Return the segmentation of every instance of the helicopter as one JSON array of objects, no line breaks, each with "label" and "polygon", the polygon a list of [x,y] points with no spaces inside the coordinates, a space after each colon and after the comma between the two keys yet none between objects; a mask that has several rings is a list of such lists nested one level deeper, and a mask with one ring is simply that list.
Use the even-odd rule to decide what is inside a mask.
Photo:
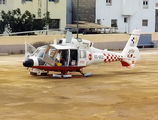
[{"label": "helicopter", "polygon": [[[51,77],[60,78],[64,78],[83,77],[87,77],[92,75],[92,73],[83,73],[82,69],[92,64],[96,64],[104,62],[104,63],[120,61],[122,65],[122,66],[127,67],[134,67],[134,66],[136,62],[140,57],[139,50],[137,47],[141,31],[140,29],[135,29],[132,33],[123,50],[121,53],[110,51],[106,49],[103,50],[93,47],[94,43],[90,41],[79,38],[76,38],[72,37],[72,32],[68,31],[67,30],[66,37],[61,39],[57,42],[58,41],[54,40],[54,44],[50,44],[38,47],[37,49],[33,46],[28,43],[25,43],[25,61],[23,62],[23,66],[28,68],[31,68],[31,70],[29,69],[29,73],[36,76],[51,75]],[[82,75],[73,75],[69,72],[78,72]],[[50,70],[51,71],[59,72],[59,74],[49,74]]]}]

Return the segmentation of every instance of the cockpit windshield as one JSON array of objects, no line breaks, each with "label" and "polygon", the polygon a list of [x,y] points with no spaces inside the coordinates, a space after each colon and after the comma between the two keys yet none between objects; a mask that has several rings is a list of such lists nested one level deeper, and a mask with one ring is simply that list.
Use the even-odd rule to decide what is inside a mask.
[{"label": "cockpit windshield", "polygon": [[[48,54],[49,56],[54,57],[54,56],[57,51],[54,47],[49,47],[49,49],[47,45],[45,46],[44,46],[37,48],[37,50],[31,55],[33,56],[43,58],[44,56],[44,54]],[[47,49],[48,49],[48,50],[47,51]]]},{"label": "cockpit windshield", "polygon": [[38,48],[37,49],[32,55],[33,56],[42,58],[44,54],[46,47],[47,46],[43,46]]}]

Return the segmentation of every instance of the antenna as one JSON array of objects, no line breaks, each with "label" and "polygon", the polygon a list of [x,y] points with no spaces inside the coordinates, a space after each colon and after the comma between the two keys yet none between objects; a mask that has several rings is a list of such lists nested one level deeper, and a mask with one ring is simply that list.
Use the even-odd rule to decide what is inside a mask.
[{"label": "antenna", "polygon": [[[46,30],[50,29],[49,28],[48,17],[48,0],[46,0]],[[46,31],[46,35],[48,35],[48,31]]]},{"label": "antenna", "polygon": [[78,11],[79,7],[79,0],[77,0],[77,40],[78,38],[78,17],[79,9]]}]

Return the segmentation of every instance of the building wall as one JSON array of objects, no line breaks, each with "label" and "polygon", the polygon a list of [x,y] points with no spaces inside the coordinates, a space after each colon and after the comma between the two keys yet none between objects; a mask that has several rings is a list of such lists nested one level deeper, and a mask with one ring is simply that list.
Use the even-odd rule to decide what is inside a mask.
[{"label": "building wall", "polygon": [[[33,0],[32,2],[23,0],[6,0],[6,4],[5,5],[1,4],[0,5],[0,11],[2,10],[6,11],[14,9],[20,8],[20,9],[22,12],[23,13],[27,10],[36,15],[36,18],[39,19],[43,18],[43,16],[46,12],[46,8],[47,4],[46,5],[46,0]],[[69,3],[72,1],[70,0],[58,0],[58,2],[49,2],[48,6],[48,10],[50,13],[50,14],[51,19],[60,19],[60,28],[65,28],[66,25],[66,18],[68,14],[70,18],[71,16],[70,17],[71,12],[69,13],[67,13],[67,5],[71,5],[67,3]],[[71,22],[71,20],[67,20],[69,22]]]},{"label": "building wall", "polygon": [[156,9],[155,12],[155,32],[158,32],[158,9]]},{"label": "building wall", "polygon": [[[0,37],[0,53],[20,53],[24,52],[25,47],[24,46],[25,42],[27,42],[31,44],[33,44],[37,42],[44,42],[53,43],[54,39],[59,40],[59,39],[64,37],[66,35],[49,35],[45,36],[6,36]],[[85,39],[90,41],[94,42],[94,47],[96,47],[102,49],[123,49],[125,46],[129,38],[129,35],[127,34],[107,34],[89,35],[85,35],[79,34],[79,38]],[[158,48],[158,34],[156,33],[152,33],[152,40],[155,44],[155,48]],[[75,35],[74,36],[75,38]]]},{"label": "building wall", "polygon": [[[25,47],[24,46],[25,42],[32,44],[36,43],[37,42],[42,42],[53,43],[54,41],[54,39],[59,40],[59,39],[64,37],[66,35],[62,34],[64,35],[49,35],[45,36],[41,35],[37,36],[6,36],[0,37],[0,53],[20,53],[24,52]],[[94,42],[94,46],[99,48],[102,49],[106,49],[104,48],[111,49],[119,49],[121,48],[120,45],[124,47],[124,44],[121,43],[126,43],[129,37],[129,35],[125,34],[119,34],[115,35],[111,34],[91,35],[85,35],[79,34],[79,38],[85,39]],[[119,42],[119,41],[124,41],[120,43]],[[76,35],[73,36],[76,37]],[[119,44],[116,44],[117,43]]]},{"label": "building wall", "polygon": [[[118,31],[130,33],[136,28],[142,29],[143,34],[144,33],[151,32],[155,32],[155,0],[149,0],[148,5],[148,9],[143,9],[143,0],[112,0],[112,4],[111,6],[107,6],[106,4],[106,0],[97,0],[96,3],[96,21],[95,21],[96,23],[98,18],[99,19],[101,20],[101,24],[107,26],[111,26],[111,19],[117,19]],[[142,20],[144,19],[148,19],[148,26],[142,26]],[[127,17],[127,23],[124,23],[124,17]]]},{"label": "building wall", "polygon": [[[79,15],[79,21],[86,21],[90,22],[95,23],[95,8],[96,0],[79,0],[79,12],[78,17]],[[72,15],[73,13],[72,21],[77,21],[77,0],[72,0],[72,9],[73,7]]]},{"label": "building wall", "polygon": [[156,0],[155,7],[156,5],[155,14],[155,32],[158,32],[158,0]]},{"label": "building wall", "polygon": [[66,16],[67,20],[66,23],[68,24],[72,24],[72,0],[67,0],[67,12]]}]

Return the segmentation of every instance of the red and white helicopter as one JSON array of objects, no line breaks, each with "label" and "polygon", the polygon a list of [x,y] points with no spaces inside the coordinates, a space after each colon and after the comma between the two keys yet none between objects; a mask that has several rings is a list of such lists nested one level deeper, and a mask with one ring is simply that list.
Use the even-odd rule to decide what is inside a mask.
[{"label": "red and white helicopter", "polygon": [[103,62],[107,63],[108,62],[112,62],[119,61],[123,64],[121,65],[124,66],[128,67],[129,66],[134,67],[134,66],[136,62],[139,58],[140,57],[139,50],[137,46],[141,31],[140,29],[135,29],[132,33],[125,47],[121,53],[114,52],[105,50],[98,49],[93,47],[93,43],[87,40],[72,38],[72,33],[68,31],[65,38],[60,39],[58,42],[54,41],[54,44],[51,44],[39,47],[37,49],[31,45],[27,43],[25,43],[25,56],[26,60],[23,62],[23,66],[33,69],[30,72],[31,75],[48,75],[49,71],[53,71],[60,72],[60,74],[51,74],[52,77],[63,78],[77,77],[69,74],[69,72],[79,72],[82,74],[78,77],[84,77],[89,76],[93,73],[88,73],[84,74],[81,69],[91,64],[95,64]]}]

